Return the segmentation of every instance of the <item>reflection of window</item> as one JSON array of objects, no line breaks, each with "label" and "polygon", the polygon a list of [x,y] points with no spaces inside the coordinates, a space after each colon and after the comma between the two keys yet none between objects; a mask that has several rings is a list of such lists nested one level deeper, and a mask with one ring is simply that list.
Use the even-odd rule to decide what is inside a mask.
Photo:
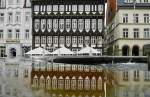
[{"label": "reflection of window", "polygon": [[95,33],[96,29],[97,26],[96,25],[96,19],[92,19],[92,29]]},{"label": "reflection of window", "polygon": [[150,81],[150,71],[145,71],[144,74],[144,80],[146,81]]},{"label": "reflection of window", "polygon": [[58,19],[53,19],[53,30],[56,32],[58,29]]},{"label": "reflection of window", "polygon": [[16,23],[20,23],[21,21],[21,13],[20,12],[16,12],[16,16],[15,21]]},{"label": "reflection of window", "polygon": [[53,5],[53,12],[58,12],[58,5]]},{"label": "reflection of window", "polygon": [[73,36],[73,41],[72,39],[73,43],[73,44],[77,44],[77,36]]},{"label": "reflection of window", "polygon": [[5,6],[5,0],[0,0],[0,8],[4,8]]},{"label": "reflection of window", "polygon": [[85,29],[88,33],[90,29],[90,19],[85,19]]},{"label": "reflection of window", "polygon": [[40,42],[40,38],[41,37],[37,36],[35,38],[35,44],[39,44]]},{"label": "reflection of window", "polygon": [[29,29],[26,29],[25,32],[25,39],[29,39],[30,35],[29,37]]},{"label": "reflection of window", "polygon": [[126,71],[123,71],[123,80],[128,80],[128,71],[124,70]]},{"label": "reflection of window", "polygon": [[46,44],[46,36],[42,36],[41,39],[41,44]]},{"label": "reflection of window", "polygon": [[54,44],[58,44],[58,36],[54,36]]},{"label": "reflection of window", "polygon": [[139,80],[139,70],[135,70],[134,73],[134,80]]},{"label": "reflection of window", "polygon": [[64,5],[59,5],[59,10],[60,12],[64,12]]},{"label": "reflection of window", "polygon": [[90,12],[90,5],[85,5],[85,11]]},{"label": "reflection of window", "polygon": [[71,37],[70,36],[66,36],[66,44],[70,44],[71,42]]}]

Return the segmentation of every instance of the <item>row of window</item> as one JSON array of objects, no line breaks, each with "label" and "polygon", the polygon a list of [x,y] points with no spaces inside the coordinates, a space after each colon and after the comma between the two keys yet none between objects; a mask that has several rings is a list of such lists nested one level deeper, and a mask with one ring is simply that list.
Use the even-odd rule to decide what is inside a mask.
[{"label": "row of window", "polygon": [[68,33],[71,29],[75,32],[78,28],[80,32],[82,32],[84,28],[87,32],[89,32],[91,28],[93,31],[94,32],[98,29],[99,32],[101,32],[103,27],[103,23],[102,19],[46,19],[48,20],[44,19],[40,19],[42,20],[36,19],[34,21],[34,25],[36,33],[40,28],[42,28],[40,29],[44,32],[46,28],[47,28],[49,32],[53,29],[55,32],[59,29],[62,33],[63,32],[65,28]]},{"label": "row of window", "polygon": [[125,3],[150,3],[150,0],[124,0]]},{"label": "row of window", "polygon": [[[20,29],[16,29],[15,32],[14,36],[15,35],[14,37],[17,39],[20,39],[20,35],[21,35]],[[10,28],[7,32],[7,37],[8,39],[12,39],[13,37],[13,33],[11,29]],[[30,37],[30,34],[29,29],[26,29],[24,34],[24,38],[27,39],[31,38]],[[0,39],[4,39],[4,30],[0,30]]]},{"label": "row of window", "polygon": [[[143,18],[144,21],[142,22],[147,23],[150,23],[150,14],[146,13],[142,15],[144,16],[140,17]],[[140,14],[133,14],[133,23],[140,23],[142,21],[138,21],[140,20],[139,15]],[[123,23],[129,23],[129,16],[126,12],[124,15],[123,13],[123,20],[122,18]]]},{"label": "row of window", "polygon": [[[133,75],[133,78],[135,81],[140,80],[140,74],[139,70],[135,70],[133,73],[134,77]],[[143,75],[144,73],[144,80],[146,80],[146,81],[150,80],[150,72],[148,71],[144,71]],[[123,71],[123,80],[129,80],[129,71],[125,71],[127,70]]]},{"label": "row of window", "polygon": [[[21,23],[22,17],[21,16],[21,12],[17,12],[13,14],[14,13],[10,12],[7,14],[7,23],[13,23],[13,22],[17,23]],[[29,23],[31,18],[31,14],[28,12],[26,12],[25,15],[24,19],[26,19],[24,21],[28,23]],[[2,25],[4,22],[4,18],[6,17],[4,13],[0,13],[0,21]]]},{"label": "row of window", "polygon": [[53,44],[51,43],[58,44],[59,41],[60,44],[64,44],[66,42],[68,44],[70,44],[71,43],[71,39],[73,44],[78,44],[76,43],[83,44],[83,42],[94,44],[99,43],[97,42],[102,40],[103,39],[99,36],[95,37],[97,36],[91,36],[91,38],[88,36],[82,37],[84,36],[71,36],[73,37],[69,36],[64,37],[66,36],[59,36],[61,37],[55,36],[51,37],[53,36],[48,36],[46,39],[46,36],[42,36],[41,38],[38,36],[36,36],[35,39],[35,44],[41,44],[39,43],[43,44],[47,44],[45,43],[49,44]]},{"label": "row of window", "polygon": [[55,89],[74,89],[72,90],[79,89],[79,90],[84,89],[89,90],[91,87],[91,89],[95,89],[102,90],[103,89],[102,85],[103,86],[102,78],[100,76],[97,80],[95,77],[92,77],[91,81],[89,78],[90,77],[86,77],[85,79],[80,76],[77,80],[75,77],[74,77],[70,79],[68,76],[67,76],[64,80],[62,76],[58,78],[55,76],[54,75],[51,79],[48,75],[47,79],[44,79],[42,75],[39,79],[35,76],[33,79],[33,84],[35,87],[39,87],[40,86],[42,88],[44,88],[46,84],[46,86],[49,90],[50,88]]},{"label": "row of window", "polygon": [[[133,31],[133,38],[140,38],[140,33],[138,28],[134,28]],[[144,34],[143,38],[150,38],[150,28],[145,28],[143,32],[144,32],[143,36]],[[128,28],[124,28],[123,31],[123,38],[129,38],[129,29]]]},{"label": "row of window", "polygon": [[103,6],[104,5],[34,5],[34,10],[35,14],[37,11],[37,13],[40,12],[44,14],[44,12],[47,12],[49,14],[52,12],[54,12],[54,14],[60,12],[61,14],[65,12],[71,12],[76,13],[78,10],[79,13],[88,12],[95,12],[99,11],[97,12],[102,13],[104,9]]}]

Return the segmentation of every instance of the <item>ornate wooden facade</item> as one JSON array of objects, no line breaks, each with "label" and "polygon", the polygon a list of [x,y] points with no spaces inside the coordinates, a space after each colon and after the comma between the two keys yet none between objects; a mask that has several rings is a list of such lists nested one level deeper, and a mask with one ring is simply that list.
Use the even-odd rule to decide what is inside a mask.
[{"label": "ornate wooden facade", "polygon": [[33,33],[33,48],[39,47],[40,46],[52,51],[56,48],[62,47],[64,46],[71,49],[73,51],[77,51],[81,49],[83,47],[87,46],[87,45],[99,50],[100,51],[102,47],[102,35],[104,26],[105,4],[105,0],[32,0],[32,18],[33,25],[32,29]]}]

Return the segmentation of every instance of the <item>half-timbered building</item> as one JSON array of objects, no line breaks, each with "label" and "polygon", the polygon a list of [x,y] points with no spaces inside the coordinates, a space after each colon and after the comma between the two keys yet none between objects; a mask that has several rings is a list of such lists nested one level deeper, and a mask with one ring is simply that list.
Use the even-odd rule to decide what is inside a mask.
[{"label": "half-timbered building", "polygon": [[104,22],[105,8],[105,0],[32,0],[32,17],[33,27],[32,31],[33,39],[32,43],[33,49],[40,46],[49,50],[49,51],[53,51],[53,50],[64,46],[72,50],[73,51],[77,51],[81,49],[82,47],[89,46],[94,48],[100,51],[102,50],[102,37]]}]

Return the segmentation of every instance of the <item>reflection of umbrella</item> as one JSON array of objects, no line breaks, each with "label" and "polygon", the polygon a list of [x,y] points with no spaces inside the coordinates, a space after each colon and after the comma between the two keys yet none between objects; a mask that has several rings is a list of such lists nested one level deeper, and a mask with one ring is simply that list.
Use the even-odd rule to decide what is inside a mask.
[{"label": "reflection of umbrella", "polygon": [[91,47],[86,47],[82,49],[78,52],[76,53],[81,54],[100,54],[100,52],[95,49],[94,49]]},{"label": "reflection of umbrella", "polygon": [[72,51],[64,47],[60,48],[51,53],[51,54],[55,54],[59,55],[64,54],[65,55],[70,54],[74,54]]},{"label": "reflection of umbrella", "polygon": [[26,53],[28,55],[38,55],[47,54],[45,55],[50,54],[52,54],[50,52],[40,47],[35,49],[34,49]]}]

